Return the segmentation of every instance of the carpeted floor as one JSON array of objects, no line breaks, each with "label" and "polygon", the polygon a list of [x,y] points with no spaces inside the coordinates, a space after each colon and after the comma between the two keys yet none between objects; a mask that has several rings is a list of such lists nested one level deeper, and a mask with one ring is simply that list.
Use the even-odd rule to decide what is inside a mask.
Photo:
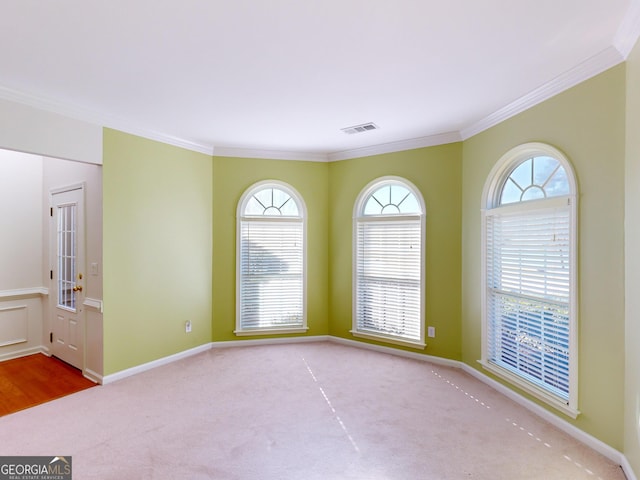
[{"label": "carpeted floor", "polygon": [[217,349],[101,387],[90,389],[37,407],[0,418],[0,451],[4,455],[72,455],[74,479],[101,479],[331,480],[526,479],[563,480],[571,479],[624,480],[621,468],[460,370],[331,343],[312,343]]}]

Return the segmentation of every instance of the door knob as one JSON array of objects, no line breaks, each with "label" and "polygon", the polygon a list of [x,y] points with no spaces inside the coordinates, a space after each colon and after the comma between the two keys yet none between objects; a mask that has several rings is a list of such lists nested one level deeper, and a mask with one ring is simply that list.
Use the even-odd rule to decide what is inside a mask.
[{"label": "door knob", "polygon": [[74,292],[81,291],[83,290],[83,287],[80,285],[76,285],[78,286],[74,286],[73,289]]}]

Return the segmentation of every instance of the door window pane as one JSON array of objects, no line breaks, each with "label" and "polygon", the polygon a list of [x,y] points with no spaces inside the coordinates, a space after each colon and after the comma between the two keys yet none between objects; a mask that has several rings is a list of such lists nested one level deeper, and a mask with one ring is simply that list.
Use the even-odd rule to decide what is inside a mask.
[{"label": "door window pane", "polygon": [[76,237],[76,219],[77,205],[71,205],[57,206],[58,219],[57,232],[57,258],[58,306],[74,310],[76,309],[76,300],[74,291],[76,275],[76,256],[77,252]]}]

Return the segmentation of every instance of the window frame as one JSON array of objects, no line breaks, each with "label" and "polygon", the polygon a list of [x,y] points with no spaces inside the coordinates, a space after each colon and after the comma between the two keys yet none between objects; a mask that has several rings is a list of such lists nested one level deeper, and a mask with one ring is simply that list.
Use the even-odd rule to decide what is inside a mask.
[{"label": "window frame", "polygon": [[[304,333],[308,332],[307,312],[307,211],[305,202],[299,192],[292,186],[280,180],[269,179],[255,183],[245,190],[237,204],[236,217],[236,327],[233,333],[237,336],[262,335]],[[301,326],[288,326],[282,327],[274,326],[254,328],[243,327],[242,320],[242,267],[241,263],[242,255],[242,227],[244,222],[260,222],[277,224],[284,221],[289,222],[299,221],[302,226],[302,320]],[[295,203],[298,209],[298,216],[244,215],[248,203],[256,193],[269,188],[276,188],[288,194]]]},{"label": "window frame", "polygon": [[[502,156],[494,166],[487,178],[482,194],[481,215],[481,327],[481,365],[488,371],[574,419],[580,414],[578,407],[578,275],[578,200],[576,176],[571,163],[561,151],[547,144],[536,142],[531,142],[514,147]],[[561,203],[569,208],[570,222],[569,231],[570,238],[569,269],[569,368],[569,385],[568,400],[565,400],[519,375],[489,361],[489,350],[488,303],[489,291],[487,280],[488,217],[499,211],[510,213],[520,211],[524,213],[537,209],[548,210]],[[502,189],[510,175],[520,164],[529,159],[541,156],[551,157],[559,162],[565,171],[570,190],[569,194],[540,199],[520,201],[501,205],[500,200]]]},{"label": "window frame", "polygon": [[[354,205],[352,221],[352,328],[349,332],[355,337],[384,342],[413,348],[422,349],[426,348],[425,337],[425,280],[426,224],[426,211],[424,199],[419,189],[411,182],[405,178],[397,176],[383,176],[368,183],[360,192]],[[420,312],[419,317],[420,337],[417,341],[389,334],[358,330],[358,227],[365,217],[369,222],[392,221],[405,221],[409,219],[419,220],[420,224],[420,284],[419,288],[420,294]],[[368,197],[377,190],[391,184],[398,184],[409,190],[414,196],[419,204],[421,213],[382,215],[364,215],[364,210]]]}]

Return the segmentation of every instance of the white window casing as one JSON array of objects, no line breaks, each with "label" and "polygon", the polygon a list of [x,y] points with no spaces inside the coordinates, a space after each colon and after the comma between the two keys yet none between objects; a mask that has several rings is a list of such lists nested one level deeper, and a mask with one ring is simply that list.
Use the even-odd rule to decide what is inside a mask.
[{"label": "white window casing", "polygon": [[371,183],[361,192],[354,209],[353,233],[354,237],[353,268],[353,327],[351,332],[354,336],[418,348],[425,348],[424,307],[424,244],[425,224],[424,203],[418,189],[407,180],[397,177],[384,177]]},{"label": "white window casing", "polygon": [[236,335],[252,335],[286,333],[302,333],[307,331],[306,298],[306,208],[301,196],[290,186],[277,180],[267,180],[253,185],[243,195],[238,205],[237,218],[236,277]]},{"label": "white window casing", "polygon": [[[489,176],[483,193],[482,230],[482,364],[486,369],[573,418],[579,415],[578,405],[577,280],[577,226],[576,183],[571,165],[560,151],[546,144],[533,143],[514,148],[502,157]],[[546,168],[535,169],[536,161]]]}]

